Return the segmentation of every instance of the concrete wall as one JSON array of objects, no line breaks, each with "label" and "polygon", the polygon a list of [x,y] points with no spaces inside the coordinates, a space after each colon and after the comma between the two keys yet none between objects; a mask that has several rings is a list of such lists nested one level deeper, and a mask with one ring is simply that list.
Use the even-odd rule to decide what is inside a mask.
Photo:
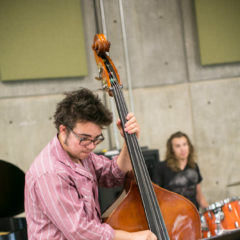
[{"label": "concrete wall", "polygon": [[[202,67],[200,64],[193,1],[189,0],[157,0],[133,0],[123,2],[124,17],[126,29],[129,64],[133,88],[134,110],[142,129],[140,142],[141,146],[146,146],[159,149],[161,161],[164,157],[165,151],[165,143],[170,134],[178,130],[186,132],[194,143],[198,156],[198,161],[203,177],[202,187],[207,199],[210,203],[229,197],[240,196],[240,185],[233,187],[226,187],[227,184],[240,181],[239,171],[240,149],[240,109],[238,105],[240,101],[240,64],[236,63]],[[98,28],[95,13],[97,12],[99,21],[99,9],[94,10],[94,6],[99,7],[99,2],[91,0],[81,0],[84,25],[89,76],[83,78],[75,79],[49,79],[15,82],[0,82],[0,130],[1,134],[0,143],[0,158],[15,164],[26,171],[37,154],[56,132],[54,128],[52,118],[57,102],[62,99],[64,91],[87,87],[104,95],[98,90],[101,84],[93,78],[97,75],[97,69],[91,48],[93,37]],[[129,107],[129,97],[124,46],[118,0],[104,0],[104,7],[107,35],[111,43],[110,55],[118,70],[124,87],[124,92]],[[97,150],[110,148],[109,138]],[[106,96],[107,104],[111,107],[108,96]],[[107,130],[103,133],[108,136]]]}]

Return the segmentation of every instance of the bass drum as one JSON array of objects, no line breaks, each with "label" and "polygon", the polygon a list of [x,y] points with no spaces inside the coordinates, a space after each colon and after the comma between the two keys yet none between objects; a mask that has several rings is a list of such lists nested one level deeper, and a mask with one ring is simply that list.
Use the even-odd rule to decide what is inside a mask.
[{"label": "bass drum", "polygon": [[214,204],[209,205],[209,207],[204,209],[203,210],[200,215],[204,220],[208,229],[210,232],[211,236],[219,235],[228,230],[237,229],[240,227],[240,198],[238,197],[231,197],[233,198],[228,198],[218,202],[212,203]]}]

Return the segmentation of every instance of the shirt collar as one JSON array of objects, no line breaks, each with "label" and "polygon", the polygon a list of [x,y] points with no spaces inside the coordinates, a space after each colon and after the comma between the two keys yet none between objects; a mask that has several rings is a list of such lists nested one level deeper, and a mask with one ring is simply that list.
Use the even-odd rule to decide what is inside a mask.
[{"label": "shirt collar", "polygon": [[[56,135],[53,140],[56,147],[57,153],[58,151],[57,157],[57,161],[58,161],[69,167],[74,170],[74,171],[91,179],[93,179],[93,178],[92,174],[88,171],[87,170],[84,165],[84,162],[89,160],[90,157],[87,158],[82,161],[83,166],[74,162],[68,154],[63,148],[59,140],[57,135]],[[91,157],[91,154],[90,155]]]}]

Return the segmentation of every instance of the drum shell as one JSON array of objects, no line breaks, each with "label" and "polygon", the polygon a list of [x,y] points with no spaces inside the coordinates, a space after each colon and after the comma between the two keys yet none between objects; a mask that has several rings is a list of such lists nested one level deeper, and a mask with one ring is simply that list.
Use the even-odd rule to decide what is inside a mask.
[{"label": "drum shell", "polygon": [[202,239],[203,237],[204,239],[207,238],[211,237],[211,233],[207,225],[206,220],[203,214],[200,214],[201,226]]},{"label": "drum shell", "polygon": [[[236,197],[232,198],[228,198],[223,200],[223,201],[213,203],[213,204],[209,205],[209,207],[203,210],[201,214],[204,218],[206,222],[206,224],[212,236],[218,235],[222,233],[223,231],[228,230],[236,229],[240,227],[240,198]],[[206,230],[205,228],[204,234],[206,234]],[[202,231],[204,230],[203,228]]]}]

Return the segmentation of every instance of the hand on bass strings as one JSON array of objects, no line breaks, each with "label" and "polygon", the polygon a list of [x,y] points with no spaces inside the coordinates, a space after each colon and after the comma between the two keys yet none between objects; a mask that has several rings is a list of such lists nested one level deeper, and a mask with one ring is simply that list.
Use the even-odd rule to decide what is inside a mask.
[{"label": "hand on bass strings", "polygon": [[154,233],[153,233],[149,230],[140,231],[136,232],[128,232],[120,230],[116,230],[114,240],[157,240],[157,238]]},{"label": "hand on bass strings", "polygon": [[[124,128],[123,130],[122,125],[120,119],[117,121],[117,125],[119,129],[121,135],[124,137],[124,133],[123,131],[127,132],[129,134],[136,134],[137,137],[139,137],[140,133],[140,128],[138,123],[133,113],[128,113],[126,117],[126,123],[124,124]],[[118,157],[117,162],[119,168],[125,173],[132,170],[132,167],[126,143],[124,142],[122,149]]]},{"label": "hand on bass strings", "polygon": [[[124,130],[125,131],[129,134],[131,134],[135,133],[138,138],[139,138],[140,132],[140,128],[135,116],[134,113],[131,112],[127,114],[126,118],[127,122],[125,123]],[[117,124],[118,127],[120,132],[121,136],[124,136],[121,123],[120,119],[118,119]]]}]

